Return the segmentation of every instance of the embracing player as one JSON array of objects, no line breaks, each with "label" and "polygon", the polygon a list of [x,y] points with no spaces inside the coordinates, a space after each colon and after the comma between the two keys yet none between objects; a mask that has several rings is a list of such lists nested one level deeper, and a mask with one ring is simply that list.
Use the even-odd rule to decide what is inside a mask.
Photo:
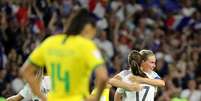
[{"label": "embracing player", "polygon": [[155,94],[157,90],[156,86],[164,86],[165,84],[165,82],[164,81],[160,79],[159,75],[155,72],[153,70],[155,67],[156,60],[155,56],[153,52],[149,50],[142,50],[139,52],[135,51],[131,51],[128,57],[128,62],[130,66],[131,69],[129,70],[125,70],[116,75],[116,76],[109,81],[113,86],[119,87],[116,92],[115,95],[115,101],[154,101]]}]

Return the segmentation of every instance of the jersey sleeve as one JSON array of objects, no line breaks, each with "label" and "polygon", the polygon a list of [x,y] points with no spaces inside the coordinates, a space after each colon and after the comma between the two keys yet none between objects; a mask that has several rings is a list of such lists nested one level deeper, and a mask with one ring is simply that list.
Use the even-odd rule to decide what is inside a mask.
[{"label": "jersey sleeve", "polygon": [[32,101],[42,101],[38,98],[40,97],[34,96],[33,95]]},{"label": "jersey sleeve", "polygon": [[47,90],[45,91],[50,91],[51,89],[51,81],[49,76],[44,76],[43,80],[42,81],[42,86]]},{"label": "jersey sleeve", "polygon": [[100,52],[97,48],[95,44],[91,43],[85,47],[83,55],[85,55],[85,60],[87,64],[89,67],[90,68],[92,69],[95,68],[100,65],[104,64],[104,61]]},{"label": "jersey sleeve", "polygon": [[126,77],[129,73],[130,75],[130,71],[128,70],[124,70],[120,72],[121,73],[116,74],[122,78]]},{"label": "jersey sleeve", "polygon": [[31,96],[32,96],[31,90],[29,86],[28,85],[27,83],[24,87],[19,93],[23,98],[27,98]]},{"label": "jersey sleeve", "polygon": [[152,73],[152,74],[155,80],[156,79],[161,79],[161,77],[155,72]]},{"label": "jersey sleeve", "polygon": [[38,46],[35,48],[33,52],[32,52],[28,58],[28,62],[38,67],[44,67],[45,63],[44,55],[45,51],[44,53],[45,49],[45,48],[47,44],[46,43],[48,42],[43,41],[45,42],[43,42]]},{"label": "jersey sleeve", "polygon": [[121,88],[117,88],[116,92],[119,94],[123,95],[125,93],[125,89]]}]

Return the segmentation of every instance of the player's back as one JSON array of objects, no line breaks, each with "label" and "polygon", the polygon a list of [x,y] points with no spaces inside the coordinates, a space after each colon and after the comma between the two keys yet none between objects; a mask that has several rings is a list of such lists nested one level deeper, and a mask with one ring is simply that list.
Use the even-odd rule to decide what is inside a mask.
[{"label": "player's back", "polygon": [[132,91],[134,92],[126,91],[125,94],[124,101],[154,101],[155,87],[154,87],[150,85],[145,84],[141,84],[142,88],[140,91]]},{"label": "player's back", "polygon": [[[155,91],[156,90],[154,86],[146,84],[141,84],[139,85],[143,88],[139,91],[129,91],[125,90],[124,96],[123,98],[124,100],[122,101],[154,101]],[[132,81],[128,80],[129,76],[133,75],[131,74],[127,75],[123,80],[126,82],[131,83],[131,82]]]},{"label": "player's back", "polygon": [[[48,100],[53,101],[63,101],[65,100],[78,101],[84,98],[82,97],[88,96],[88,87],[89,77],[95,65],[104,63],[100,55],[97,51],[96,47],[91,40],[83,38],[84,37],[78,36],[71,36],[67,37],[67,36],[62,34],[60,35],[56,35],[49,38],[42,44],[44,57],[45,63],[46,67],[47,65],[48,74],[51,74],[51,80],[52,90],[48,95]],[[94,58],[94,54],[97,58]]]}]

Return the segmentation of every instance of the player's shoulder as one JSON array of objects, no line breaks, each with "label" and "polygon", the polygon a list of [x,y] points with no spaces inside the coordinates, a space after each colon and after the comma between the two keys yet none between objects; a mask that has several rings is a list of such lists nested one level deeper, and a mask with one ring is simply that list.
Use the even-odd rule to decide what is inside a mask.
[{"label": "player's shoulder", "polygon": [[62,33],[54,35],[52,35],[48,37],[43,41],[47,42],[51,42],[56,40],[63,39],[66,35]]},{"label": "player's shoulder", "polygon": [[79,48],[81,50],[88,51],[92,50],[96,50],[97,49],[96,44],[92,41],[94,40],[89,39],[79,35],[75,36],[71,36],[69,40],[70,41],[69,44],[74,44],[74,46]]},{"label": "player's shoulder", "polygon": [[55,45],[53,44],[61,43],[62,39],[63,41],[66,35],[61,33],[62,34],[58,34],[49,36],[43,40],[40,46],[41,46],[45,47],[43,46],[47,47]]},{"label": "player's shoulder", "polygon": [[158,75],[159,74],[154,71],[150,72],[154,75]]},{"label": "player's shoulder", "polygon": [[88,46],[94,46],[95,44],[93,41],[93,40],[83,37],[79,35],[75,37],[77,38],[76,39],[82,44],[84,44]]},{"label": "player's shoulder", "polygon": [[158,75],[159,74],[154,71],[152,71],[151,75],[153,75],[151,76],[155,78],[153,79],[159,79],[162,78]]},{"label": "player's shoulder", "polygon": [[49,36],[43,40],[40,44],[40,45],[37,46],[45,50],[45,49],[49,49],[47,48],[52,47],[56,45],[54,44],[61,43],[61,41],[65,38],[65,34],[59,34],[55,35]]},{"label": "player's shoulder", "polygon": [[127,75],[131,74],[131,71],[129,70],[123,70],[119,73],[117,74],[122,77],[126,77]]}]

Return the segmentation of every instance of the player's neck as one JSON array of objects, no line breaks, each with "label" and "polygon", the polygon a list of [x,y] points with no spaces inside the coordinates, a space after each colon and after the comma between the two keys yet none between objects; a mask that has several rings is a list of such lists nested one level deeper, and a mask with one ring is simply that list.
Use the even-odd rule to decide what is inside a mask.
[{"label": "player's neck", "polygon": [[84,32],[80,34],[81,36],[88,39],[92,39],[91,35],[89,34],[87,34]]},{"label": "player's neck", "polygon": [[95,33],[96,33],[94,28],[89,24],[85,25],[85,26],[81,32],[80,35],[84,37],[85,38],[89,39],[93,39],[94,35],[95,37]]},{"label": "player's neck", "polygon": [[143,72],[150,73],[152,72],[152,70],[144,69],[143,68]]}]

